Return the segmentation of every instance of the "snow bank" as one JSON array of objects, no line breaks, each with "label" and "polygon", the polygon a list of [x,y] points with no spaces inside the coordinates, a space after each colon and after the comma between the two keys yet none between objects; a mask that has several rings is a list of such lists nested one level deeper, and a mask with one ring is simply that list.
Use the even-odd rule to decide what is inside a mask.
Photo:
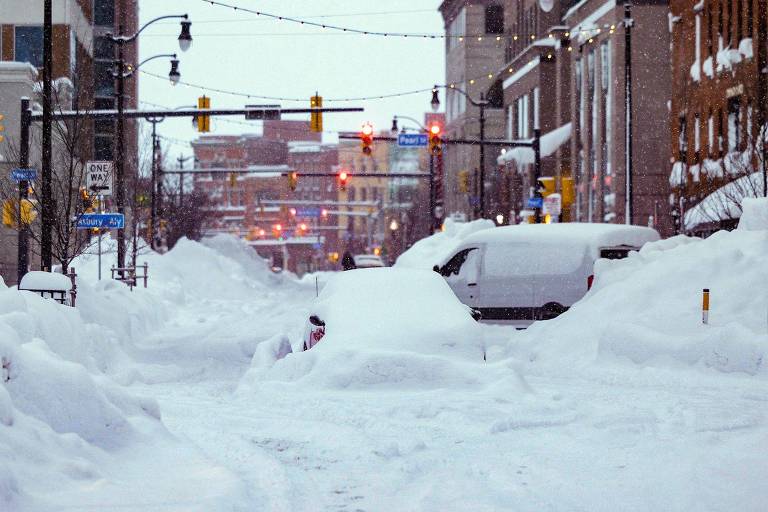
[{"label": "snow bank", "polygon": [[738,227],[739,230],[764,231],[768,230],[768,198],[744,198],[741,204],[742,208],[742,212]]},{"label": "snow bank", "polygon": [[[479,325],[471,317],[467,308],[459,302],[443,279],[432,271],[410,269],[378,268],[357,270],[340,273],[328,282],[310,312],[326,322],[326,334],[316,346],[308,351],[289,354],[280,360],[276,355],[280,343],[277,339],[269,350],[270,358],[258,353],[254,360],[252,370],[244,379],[245,385],[261,381],[297,381],[316,387],[355,389],[373,387],[401,388],[471,387],[478,384],[483,356],[482,335]],[[300,339],[293,347],[301,347]]]},{"label": "snow bank", "polygon": [[[723,372],[742,372],[753,375],[767,376],[768,338],[766,331],[766,315],[768,301],[764,290],[755,288],[755,284],[768,282],[768,268],[764,264],[768,243],[766,232],[741,229],[734,232],[719,232],[705,240],[680,236],[648,244],[625,260],[599,260],[595,267],[595,284],[586,297],[561,316],[551,321],[536,323],[524,333],[515,334],[510,343],[510,353],[535,364],[569,367],[607,361],[622,361],[644,366],[661,366],[707,368]],[[711,307],[709,325],[702,324],[701,302],[703,288],[711,289]],[[765,202],[761,202],[763,217],[765,213]],[[747,219],[759,216],[753,213]]]},{"label": "snow bank", "polygon": [[492,220],[481,219],[466,223],[455,222],[450,219],[446,219],[443,231],[418,241],[409,249],[399,256],[394,266],[411,268],[430,269],[436,264],[442,264],[463,241],[468,236],[478,231],[496,227]]}]

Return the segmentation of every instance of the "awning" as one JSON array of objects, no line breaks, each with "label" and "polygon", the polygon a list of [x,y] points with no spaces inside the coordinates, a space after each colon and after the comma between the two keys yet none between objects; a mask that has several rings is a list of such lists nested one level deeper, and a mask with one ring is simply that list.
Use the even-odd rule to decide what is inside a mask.
[{"label": "awning", "polygon": [[[551,156],[560,147],[570,139],[571,133],[571,123],[569,122],[556,129],[541,136],[540,143],[540,156],[543,157]],[[502,165],[508,163],[515,162],[519,165],[530,164],[535,164],[535,157],[533,149],[529,147],[516,147],[518,148],[509,149],[497,158],[497,164]]]}]

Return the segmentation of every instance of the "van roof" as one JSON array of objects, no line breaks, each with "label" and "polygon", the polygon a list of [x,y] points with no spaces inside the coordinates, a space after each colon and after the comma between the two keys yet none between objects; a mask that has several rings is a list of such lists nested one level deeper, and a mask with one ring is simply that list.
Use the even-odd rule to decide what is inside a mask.
[{"label": "van roof", "polygon": [[558,223],[554,224],[523,224],[511,226],[506,226],[480,231],[466,238],[463,245],[496,241],[532,241],[548,243],[555,242],[582,246],[586,245],[594,247],[610,247],[624,245],[640,247],[646,243],[661,239],[658,232],[651,228],[640,226],[613,224],[589,223]]}]

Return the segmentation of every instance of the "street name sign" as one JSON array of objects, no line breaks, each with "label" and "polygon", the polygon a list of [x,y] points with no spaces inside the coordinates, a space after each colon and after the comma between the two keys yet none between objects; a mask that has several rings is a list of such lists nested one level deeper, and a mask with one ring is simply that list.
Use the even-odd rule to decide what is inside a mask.
[{"label": "street name sign", "polygon": [[83,214],[77,221],[77,229],[90,229],[97,228],[120,229],[124,229],[124,214],[108,213],[104,213],[102,214]]},{"label": "street name sign", "polygon": [[11,170],[11,174],[10,175],[11,179],[18,182],[23,181],[32,181],[37,179],[37,170],[32,168],[16,168]]},{"label": "street name sign", "polygon": [[397,139],[397,145],[400,147],[426,147],[428,144],[428,138],[427,134],[419,133],[414,134],[404,133],[399,133]]},{"label": "street name sign", "polygon": [[86,165],[86,187],[89,192],[96,195],[112,195],[113,169],[113,161],[89,161]]},{"label": "street name sign", "polygon": [[527,200],[527,207],[530,208],[541,208],[543,205],[543,198],[539,197],[532,197]]},{"label": "street name sign", "polygon": [[317,207],[300,207],[296,209],[296,217],[303,217],[316,218],[321,216],[321,209]]}]

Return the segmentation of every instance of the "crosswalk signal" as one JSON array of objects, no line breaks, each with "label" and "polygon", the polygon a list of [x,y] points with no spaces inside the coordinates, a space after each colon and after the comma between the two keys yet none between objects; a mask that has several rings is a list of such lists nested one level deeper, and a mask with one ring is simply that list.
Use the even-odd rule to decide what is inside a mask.
[{"label": "crosswalk signal", "polygon": [[[313,132],[323,132],[323,126],[322,111],[317,111],[315,112],[311,112],[310,130]],[[316,94],[310,98],[310,107],[314,109],[315,108],[322,108],[322,97]]]},{"label": "crosswalk signal", "polygon": [[429,130],[429,146],[431,154],[435,155],[439,155],[442,150],[442,140],[440,136],[441,131],[441,127],[437,124],[433,124]]},{"label": "crosswalk signal", "polygon": [[[210,131],[210,115],[197,115],[197,128],[198,132],[203,133]],[[198,109],[210,109],[210,98],[205,96],[198,97]]]},{"label": "crosswalk signal", "polygon": [[339,187],[342,191],[346,189],[347,182],[349,177],[347,172],[345,171],[341,171],[338,175],[338,177]]},{"label": "crosswalk signal", "polygon": [[369,156],[372,154],[373,134],[373,126],[369,123],[365,123],[362,127],[360,134],[362,150],[363,154]]},{"label": "crosswalk signal", "polygon": [[3,121],[5,116],[2,114],[0,114],[0,142],[3,142],[4,140],[3,131],[4,133],[5,128],[3,124]]},{"label": "crosswalk signal", "polygon": [[288,182],[289,188],[291,191],[295,191],[297,187],[298,179],[298,174],[296,171],[292,171],[288,173]]}]

